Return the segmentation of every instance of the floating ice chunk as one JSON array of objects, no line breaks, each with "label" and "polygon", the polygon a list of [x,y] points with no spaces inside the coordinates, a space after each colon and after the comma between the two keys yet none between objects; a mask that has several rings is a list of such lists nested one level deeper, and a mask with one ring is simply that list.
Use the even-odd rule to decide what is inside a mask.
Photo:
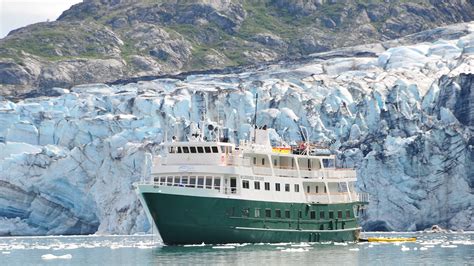
[{"label": "floating ice chunk", "polygon": [[72,257],[72,255],[71,254],[67,254],[58,256],[51,254],[46,254],[41,256],[41,258],[44,260],[62,259],[71,259]]},{"label": "floating ice chunk", "polygon": [[214,246],[211,248],[216,249],[233,249],[237,247],[233,246],[227,246],[223,245],[225,246]]},{"label": "floating ice chunk", "polygon": [[292,244],[291,247],[309,247],[311,246],[307,243],[301,242],[303,243],[296,244]]},{"label": "floating ice chunk", "polygon": [[439,247],[446,248],[455,248],[459,247],[456,245],[448,244],[444,244]]},{"label": "floating ice chunk", "polygon": [[401,251],[409,251],[410,249],[410,248],[403,245],[402,246]]},{"label": "floating ice chunk", "polygon": [[268,245],[273,246],[285,246],[291,244],[289,243],[271,243]]},{"label": "floating ice chunk", "polygon": [[189,244],[183,246],[185,247],[201,247],[205,246],[205,243],[204,242],[200,244]]},{"label": "floating ice chunk", "polygon": [[288,249],[283,249],[280,251],[285,252],[306,252],[310,250],[306,248],[286,248]]},{"label": "floating ice chunk", "polygon": [[348,244],[344,242],[334,242],[334,245],[343,246],[347,246]]},{"label": "floating ice chunk", "polygon": [[352,251],[358,251],[361,249],[357,248],[352,248],[348,250]]},{"label": "floating ice chunk", "polygon": [[2,251],[2,254],[10,254],[12,252],[8,251]]},{"label": "floating ice chunk", "polygon": [[429,249],[426,247],[420,247],[420,251],[425,251]]}]

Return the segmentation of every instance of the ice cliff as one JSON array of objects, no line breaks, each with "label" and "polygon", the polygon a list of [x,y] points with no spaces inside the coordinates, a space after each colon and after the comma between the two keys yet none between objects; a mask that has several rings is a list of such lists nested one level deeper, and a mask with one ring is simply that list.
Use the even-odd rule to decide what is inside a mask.
[{"label": "ice cliff", "polygon": [[358,189],[371,194],[371,204],[362,222],[366,230],[421,230],[434,224],[453,229],[474,230],[474,137],[474,22],[452,26],[445,37],[436,41],[404,46],[378,44],[354,47],[313,55],[303,62],[281,63],[233,74],[217,75],[192,75],[182,79],[166,79],[110,86],[99,84],[77,86],[70,90],[55,88],[61,96],[33,98],[14,103],[7,100],[0,100],[0,235],[77,234],[103,233],[110,234],[125,234],[148,231],[150,227],[131,184],[148,175],[154,143],[159,143],[165,136],[184,135],[196,121],[203,120],[223,127],[232,141],[247,137],[255,106],[254,99],[258,92],[258,125],[266,124],[275,129],[272,139],[300,140],[298,125],[305,126],[312,140],[328,143],[338,155],[340,166],[357,168]]}]

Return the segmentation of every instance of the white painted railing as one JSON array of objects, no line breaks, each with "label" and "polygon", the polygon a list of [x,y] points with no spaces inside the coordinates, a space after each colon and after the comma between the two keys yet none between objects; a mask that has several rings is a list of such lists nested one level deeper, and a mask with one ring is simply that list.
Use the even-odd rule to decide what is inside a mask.
[{"label": "white painted railing", "polygon": [[358,201],[365,202],[369,202],[370,198],[369,194],[364,192],[360,193],[356,193],[358,194]]},{"label": "white painted railing", "polygon": [[[315,170],[311,171],[305,170],[301,170],[300,173],[301,177],[305,178],[318,179],[333,179],[352,178],[356,178],[356,172],[351,169],[333,169],[329,170]],[[276,176],[298,177],[298,171],[294,169],[286,169],[274,168],[274,172]],[[258,167],[254,166],[253,169],[254,174],[259,175],[272,175],[271,167]]]}]

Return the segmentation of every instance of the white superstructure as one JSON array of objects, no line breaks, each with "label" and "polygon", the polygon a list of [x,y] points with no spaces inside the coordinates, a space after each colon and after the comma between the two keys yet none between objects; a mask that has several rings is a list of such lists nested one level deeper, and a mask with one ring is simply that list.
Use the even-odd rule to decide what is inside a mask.
[{"label": "white superstructure", "polygon": [[343,203],[363,201],[368,201],[368,195],[355,192],[356,172],[352,169],[335,169],[335,155],[294,154],[290,148],[271,148],[266,129],[255,129],[256,138],[251,137],[252,141],[241,141],[238,147],[233,144],[221,142],[191,141],[185,142],[169,142],[162,144],[164,151],[161,156],[154,157],[152,172],[152,181],[142,185],[142,191],[154,192],[157,188],[160,192],[173,194],[212,197],[244,199],[260,201],[312,203]]}]

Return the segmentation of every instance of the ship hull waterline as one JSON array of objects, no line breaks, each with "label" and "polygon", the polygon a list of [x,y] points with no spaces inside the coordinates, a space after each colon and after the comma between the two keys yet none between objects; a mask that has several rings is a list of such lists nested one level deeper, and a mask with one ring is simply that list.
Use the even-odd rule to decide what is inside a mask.
[{"label": "ship hull waterline", "polygon": [[[209,197],[188,196],[153,192],[144,192],[142,196],[153,220],[165,244],[170,245],[198,244],[255,243],[304,242],[319,242],[332,241],[336,242],[355,241],[359,238],[360,229],[354,216],[354,210],[353,206],[362,204],[357,202],[334,204],[285,203]],[[342,219],[335,217],[328,219],[329,211],[336,215],[338,211],[350,213],[349,217]],[[325,212],[326,219],[319,216],[321,212]],[[271,213],[270,217],[265,217],[268,209]],[[256,217],[255,209],[259,209],[260,214]],[[280,215],[275,215],[275,210],[280,210]],[[313,210],[317,218],[310,216]],[[286,215],[289,210],[289,219]]]}]

